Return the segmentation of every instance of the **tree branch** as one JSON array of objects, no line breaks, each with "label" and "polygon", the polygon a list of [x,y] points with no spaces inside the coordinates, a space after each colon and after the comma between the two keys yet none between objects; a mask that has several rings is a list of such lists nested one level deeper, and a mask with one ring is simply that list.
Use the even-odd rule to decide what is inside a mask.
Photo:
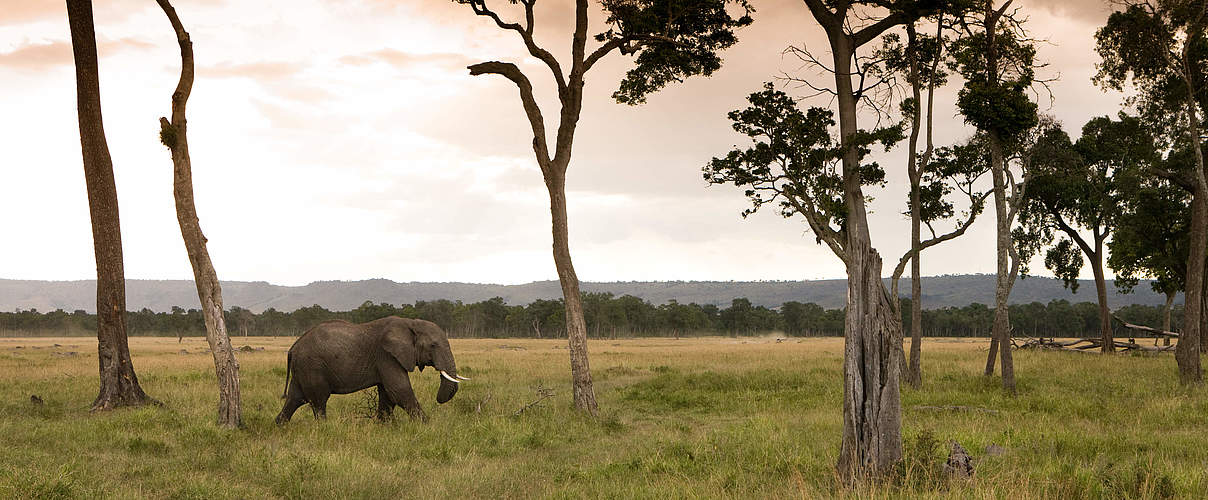
[{"label": "tree branch", "polygon": [[468,3],[475,14],[492,19],[498,27],[507,30],[515,31],[522,39],[530,55],[544,62],[550,69],[556,81],[560,95],[567,91],[567,85],[560,65],[554,56],[549,52],[536,44],[533,37],[534,23],[534,15],[533,10],[536,0],[520,0],[526,10],[526,27],[516,23],[506,23],[495,13],[486,6],[486,0],[464,0],[463,4]]},{"label": "tree branch", "polygon": [[504,77],[514,82],[519,89],[523,106],[530,123],[534,137],[533,146],[537,156],[538,163],[544,174],[549,174],[551,160],[549,152],[543,116],[534,96],[531,83],[515,64],[496,61],[489,61],[468,66],[471,75],[496,74]]}]

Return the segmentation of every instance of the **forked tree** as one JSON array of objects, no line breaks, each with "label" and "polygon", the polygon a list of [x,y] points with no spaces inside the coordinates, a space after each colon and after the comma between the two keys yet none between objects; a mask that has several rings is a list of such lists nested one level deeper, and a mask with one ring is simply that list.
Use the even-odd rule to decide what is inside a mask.
[{"label": "forked tree", "polygon": [[1036,148],[1031,165],[1030,182],[1020,215],[1021,226],[1016,243],[1021,255],[1024,275],[1028,272],[1027,264],[1033,256],[1045,249],[1044,265],[1076,293],[1083,263],[1090,261],[1099,311],[1102,352],[1113,352],[1115,347],[1108,304],[1105,267],[1107,238],[1117,231],[1127,188],[1138,184],[1139,176],[1158,156],[1153,140],[1137,118],[1124,117],[1120,122],[1099,116],[1083,126],[1083,135],[1073,144],[1063,130],[1053,129]]},{"label": "forked tree", "polygon": [[[750,23],[752,9],[746,0],[602,0],[607,28],[594,36],[599,45],[588,52],[589,24],[589,0],[577,0],[568,72],[563,67],[563,62],[538,44],[534,36],[536,0],[512,0],[522,6],[524,21],[507,22],[483,0],[454,0],[470,7],[475,15],[488,17],[501,29],[517,33],[529,54],[548,67],[557,89],[559,117],[552,149],[547,134],[545,120],[528,76],[512,62],[490,61],[469,66],[470,75],[494,74],[508,79],[516,85],[533,134],[533,149],[550,197],[554,261],[563,293],[573,386],[573,395],[576,408],[595,416],[597,407],[588,360],[586,327],[578,279],[571,258],[568,239],[567,203],[565,190],[566,176],[583,101],[585,75],[603,58],[613,52],[635,57],[636,66],[629,71],[613,96],[620,103],[641,104],[650,93],[694,75],[710,75],[722,65],[718,52],[736,43],[734,30]],[[733,17],[726,7],[742,14]]]},{"label": "forked tree", "polygon": [[984,0],[979,4],[981,16],[974,16],[962,27],[966,32],[954,52],[955,68],[965,78],[965,86],[959,91],[957,105],[966,121],[985,135],[990,154],[996,222],[996,273],[995,314],[985,375],[993,375],[996,356],[1000,356],[1002,364],[1002,385],[1010,394],[1015,392],[1014,368],[1011,351],[1008,300],[1019,269],[1020,259],[1012,240],[1011,229],[1020,207],[1019,202],[1026,187],[1026,167],[1017,183],[1010,169],[1009,156],[1012,150],[1026,153],[1027,148],[1019,146],[1020,137],[1030,130],[1035,130],[1038,122],[1037,105],[1030,101],[1026,93],[1035,81],[1035,50],[1023,31],[1021,23],[1009,11],[1014,0],[997,4],[992,0]]},{"label": "forked tree", "polygon": [[[977,192],[973,185],[988,169],[988,163],[975,143],[936,149],[933,141],[934,97],[936,88],[945,84],[947,79],[942,63],[948,57],[947,46],[953,41],[945,34],[951,30],[947,23],[958,22],[965,14],[955,7],[950,14],[944,11],[929,21],[934,23],[935,36],[918,33],[920,21],[905,24],[906,40],[903,44],[897,34],[888,34],[878,57],[885,61],[886,76],[898,75],[905,79],[910,95],[900,103],[908,130],[907,173],[910,184],[908,203],[911,226],[911,248],[899,261],[891,276],[891,295],[895,302],[895,309],[899,308],[899,283],[908,262],[911,267],[911,345],[903,379],[915,389],[922,385],[921,351],[922,347],[922,316],[921,255],[924,250],[963,235],[984,209],[984,200],[991,192]],[[936,233],[935,222],[956,216],[955,205],[944,197],[957,189],[966,196],[969,208],[947,233]],[[931,235],[926,241],[922,237],[922,228],[925,224]],[[920,134],[924,137],[925,147],[919,152]],[[927,97],[923,100],[924,89]]]},{"label": "forked tree", "polygon": [[1116,2],[1125,8],[1112,14],[1105,25],[1096,34],[1096,49],[1102,59],[1095,79],[1102,87],[1123,90],[1128,86],[1137,92],[1128,100],[1136,108],[1148,127],[1163,134],[1175,149],[1188,149],[1192,160],[1179,171],[1156,169],[1154,173],[1188,187],[1192,195],[1186,275],[1183,289],[1185,293],[1183,327],[1175,353],[1181,384],[1201,384],[1203,379],[1200,354],[1205,320],[1205,256],[1208,251],[1208,180],[1204,156],[1204,118],[1208,111],[1208,0],[1124,0]]},{"label": "forked tree", "polygon": [[99,392],[91,407],[93,411],[110,409],[122,406],[136,406],[157,402],[145,394],[138,381],[130,355],[127,336],[124,268],[117,195],[112,162],[103,127],[100,98],[98,65],[92,6],[91,0],[67,0],[67,7],[76,77],[78,116],[83,163],[85,172],[97,272],[98,355],[100,379]]},{"label": "forked tree", "polygon": [[206,335],[214,360],[219,392],[217,425],[228,428],[237,428],[241,426],[239,367],[230,342],[224,319],[221,287],[206,246],[207,240],[201,229],[194,201],[191,164],[187,138],[186,106],[194,80],[194,59],[190,36],[184,28],[175,10],[168,0],[157,0],[174,30],[181,53],[181,75],[171,100],[172,118],[160,117],[160,140],[170,150],[174,168],[173,188],[178,222],[192,269],[206,327]]},{"label": "forked tree", "polygon": [[858,123],[858,104],[866,96],[865,75],[856,56],[860,48],[877,39],[888,29],[910,23],[949,7],[949,2],[938,1],[824,0],[804,0],[809,12],[826,34],[832,58],[829,68],[834,80],[833,94],[838,116],[841,180],[842,233],[823,233],[833,240],[832,249],[840,249],[846,266],[848,293],[845,325],[843,435],[837,468],[840,477],[850,481],[887,472],[901,458],[900,409],[901,320],[881,279],[882,259],[871,245],[864,192],[866,166],[861,164],[861,158],[875,133],[861,130]]}]

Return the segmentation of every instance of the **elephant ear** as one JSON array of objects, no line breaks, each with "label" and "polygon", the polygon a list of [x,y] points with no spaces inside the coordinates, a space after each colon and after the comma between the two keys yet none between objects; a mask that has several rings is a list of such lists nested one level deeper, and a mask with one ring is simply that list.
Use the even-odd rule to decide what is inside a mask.
[{"label": "elephant ear", "polygon": [[414,370],[416,363],[416,354],[414,344],[414,334],[408,326],[396,323],[389,326],[383,337],[383,348],[398,361],[403,368],[409,372]]}]

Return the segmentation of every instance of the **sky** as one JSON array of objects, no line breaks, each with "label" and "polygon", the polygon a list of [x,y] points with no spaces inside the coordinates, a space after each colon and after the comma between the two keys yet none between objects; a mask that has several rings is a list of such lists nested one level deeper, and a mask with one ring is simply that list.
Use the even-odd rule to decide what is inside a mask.
[{"label": "sky", "polygon": [[[549,200],[531,149],[532,136],[514,84],[498,76],[469,76],[466,65],[489,60],[516,62],[533,81],[551,131],[558,110],[549,69],[527,55],[520,38],[448,0],[292,0],[289,9],[256,9],[235,0],[177,0],[174,4],[193,41],[197,76],[187,113],[198,214],[220,279],[298,285],[321,280],[451,281],[510,284],[557,278],[551,256]],[[801,1],[753,0],[755,23],[741,31],[720,72],[669,86],[638,107],[617,104],[609,98],[632,60],[614,52],[587,75],[584,106],[567,179],[571,252],[581,281],[842,279],[842,263],[810,234],[803,218],[784,219],[770,210],[742,219],[747,199],[733,186],[707,186],[700,167],[744,143],[725,117],[765,82],[787,74],[827,82],[781,52],[792,44],[827,55],[825,40]],[[74,74],[65,8],[62,0],[5,0],[0,22],[0,279],[91,280],[95,270],[75,108]],[[174,215],[171,157],[158,140],[158,117],[168,115],[181,64],[172,28],[154,1],[112,0],[95,3],[104,122],[117,180],[127,279],[190,279],[192,274]],[[1042,76],[1059,78],[1039,103],[1075,136],[1088,119],[1119,112],[1124,95],[1095,87],[1094,33],[1109,13],[1105,1],[1017,1],[1033,35],[1046,40],[1038,49]],[[888,173],[886,187],[868,190],[872,239],[885,261],[886,276],[909,246],[904,147],[877,158]],[[922,275],[994,273],[993,216],[989,211],[962,238],[925,252]],[[536,12],[536,40],[566,61],[573,27],[573,1],[542,0]],[[936,144],[953,144],[973,134],[953,107],[957,84],[938,93]],[[512,20],[521,20],[507,2],[497,0],[491,5]],[[601,12],[592,10],[592,32],[603,31]],[[819,97],[801,105],[828,106],[828,99]]]}]

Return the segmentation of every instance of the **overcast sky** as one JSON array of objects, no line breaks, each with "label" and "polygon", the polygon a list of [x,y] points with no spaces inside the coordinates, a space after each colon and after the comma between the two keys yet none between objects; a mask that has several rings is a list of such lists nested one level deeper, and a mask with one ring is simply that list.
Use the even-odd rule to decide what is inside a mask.
[{"label": "overcast sky", "polygon": [[[549,72],[525,54],[519,39],[448,0],[292,0],[287,10],[231,0],[178,0],[175,5],[194,42],[198,70],[188,116],[198,209],[219,276],[225,280],[262,280],[280,284],[366,279],[516,283],[557,278],[550,254],[548,198],[531,150],[531,136],[513,84],[497,76],[470,77],[465,66],[485,60],[516,61],[537,85],[547,121],[558,116]],[[755,0],[755,24],[741,31],[720,72],[667,88],[639,107],[617,105],[609,98],[630,61],[616,52],[591,71],[568,178],[571,248],[581,280],[794,280],[844,277],[843,267],[828,249],[815,243],[802,219],[782,219],[770,211],[741,219],[747,200],[734,186],[705,186],[700,167],[742,141],[724,115],[742,106],[746,95],[783,72],[809,77],[780,52],[793,43],[825,55],[826,46],[802,1]],[[62,0],[4,0],[0,23],[0,278],[66,280],[96,277],[79,143],[69,32]],[[179,70],[179,54],[170,25],[154,1],[112,0],[95,3],[104,120],[118,185],[127,278],[187,279],[192,277],[174,214],[170,157],[158,140],[158,117],[167,115]],[[1032,2],[1021,4],[1034,34],[1049,41],[1038,48],[1056,100],[1050,109],[1074,136],[1090,117],[1116,114],[1123,96],[1094,87],[1093,31],[1106,20],[1107,7],[1100,1]],[[886,275],[909,244],[904,157],[897,151],[880,159],[890,179],[886,189],[870,190],[873,242],[886,259]],[[992,211],[964,237],[924,254],[923,275],[994,272]],[[569,0],[542,0],[537,12],[537,40],[567,58],[573,6]],[[953,108],[956,85],[937,98],[938,144],[952,143],[972,134]],[[593,31],[600,31],[600,14],[593,11]]]}]

